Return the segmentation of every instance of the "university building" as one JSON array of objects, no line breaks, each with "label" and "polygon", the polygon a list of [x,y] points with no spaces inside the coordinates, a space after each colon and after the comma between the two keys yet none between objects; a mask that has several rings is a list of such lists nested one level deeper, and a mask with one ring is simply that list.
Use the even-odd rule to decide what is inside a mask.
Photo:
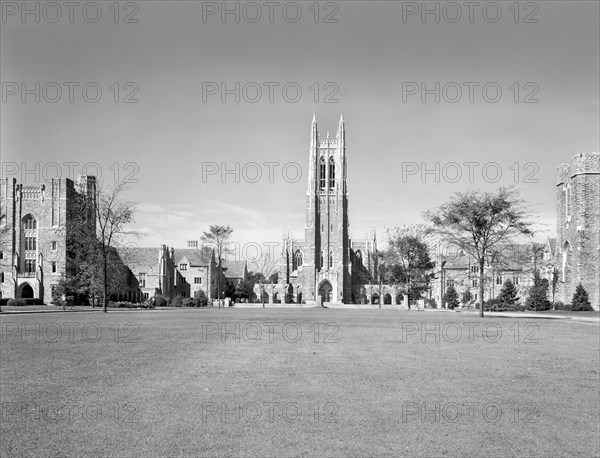
[{"label": "university building", "polygon": [[264,293],[269,302],[284,302],[287,298],[296,303],[356,303],[360,301],[370,303],[379,300],[380,294],[388,297],[389,303],[396,303],[397,293],[394,288],[384,285],[368,285],[369,280],[376,283],[378,278],[377,243],[375,235],[370,239],[360,240],[352,239],[349,234],[346,140],[346,127],[342,114],[335,137],[330,137],[329,131],[323,139],[319,132],[316,116],[313,116],[310,134],[308,180],[306,198],[304,238],[298,239],[288,235],[284,237],[279,270],[279,284],[266,285],[265,292],[257,285],[254,292],[258,298]]},{"label": "university building", "polygon": [[[47,184],[36,187],[17,184],[16,179],[0,179],[0,214],[3,218],[0,222],[0,290],[2,298],[40,298],[45,303],[52,303],[52,288],[62,279],[72,274],[72,259],[68,256],[67,241],[71,235],[72,223],[81,219],[82,215],[77,214],[77,202],[81,199],[94,199],[96,191],[96,179],[92,176],[79,176],[76,182],[67,178],[49,180]],[[96,226],[95,215],[91,212],[86,218],[86,224],[91,234],[95,234]]]},{"label": "university building", "polygon": [[[590,302],[595,309],[600,309],[600,153],[580,153],[573,156],[570,162],[559,166],[557,170],[556,197],[556,237],[547,239],[544,252],[539,256],[533,257],[530,245],[507,245],[501,249],[503,262],[495,263],[491,259],[486,267],[485,300],[496,297],[507,277],[516,285],[523,303],[533,282],[534,269],[549,282],[548,299],[570,304],[577,285],[581,283],[588,293]],[[436,264],[436,278],[432,284],[431,296],[440,304],[446,289],[453,285],[460,295],[469,290],[476,301],[480,302],[477,267],[474,260],[463,254],[434,247],[433,251]]]}]

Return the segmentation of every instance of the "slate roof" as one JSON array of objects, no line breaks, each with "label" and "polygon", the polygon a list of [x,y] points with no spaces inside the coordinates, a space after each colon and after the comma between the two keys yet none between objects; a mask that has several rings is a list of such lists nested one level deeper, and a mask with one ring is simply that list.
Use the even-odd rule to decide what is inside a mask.
[{"label": "slate roof", "polygon": [[120,247],[118,250],[119,256],[124,264],[130,268],[134,272],[144,272],[149,274],[158,273],[158,259],[160,248],[158,247]]},{"label": "slate roof", "polygon": [[238,278],[242,279],[245,278],[246,268],[246,261],[235,261],[225,260],[222,264],[223,268],[225,269],[224,274],[226,278]]},{"label": "slate roof", "polygon": [[191,266],[206,266],[210,264],[212,257],[212,248],[204,246],[199,249],[190,248],[184,249],[175,249],[174,258],[176,265],[185,257],[189,261]]}]

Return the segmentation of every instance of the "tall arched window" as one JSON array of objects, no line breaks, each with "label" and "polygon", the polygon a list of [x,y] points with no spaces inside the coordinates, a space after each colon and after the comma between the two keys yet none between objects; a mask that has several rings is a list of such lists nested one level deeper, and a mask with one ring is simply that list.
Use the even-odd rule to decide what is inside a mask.
[{"label": "tall arched window", "polygon": [[320,257],[320,265],[319,263],[320,268],[323,268],[324,258],[323,252],[321,252]]},{"label": "tall arched window", "polygon": [[300,251],[301,250],[297,250],[294,257],[294,266],[295,266],[294,270],[297,270],[298,268],[298,267],[302,266],[302,255]]},{"label": "tall arched window", "polygon": [[325,189],[326,175],[326,166],[324,157],[321,157],[320,162],[319,184],[320,191]]},{"label": "tall arched window", "polygon": [[335,164],[334,159],[332,156],[329,161],[329,189],[333,189],[335,185]]},{"label": "tall arched window", "polygon": [[330,268],[333,267],[333,253],[331,250],[329,253],[329,266]]},{"label": "tall arched window", "polygon": [[23,228],[26,230],[33,230],[37,229],[37,223],[35,219],[34,219],[32,215],[28,215],[24,217],[23,222]]},{"label": "tall arched window", "polygon": [[21,258],[23,261],[22,267],[26,273],[36,273],[37,241],[38,236],[37,231],[37,221],[30,213],[22,219],[22,233]]}]

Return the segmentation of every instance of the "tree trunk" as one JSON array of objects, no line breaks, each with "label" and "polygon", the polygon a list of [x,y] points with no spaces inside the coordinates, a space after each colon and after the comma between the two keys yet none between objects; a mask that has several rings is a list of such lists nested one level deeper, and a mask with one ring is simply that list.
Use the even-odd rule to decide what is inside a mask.
[{"label": "tree trunk", "polygon": [[480,309],[480,317],[484,318],[484,259],[483,257],[480,261],[479,281]]},{"label": "tree trunk", "polygon": [[218,292],[217,290],[218,304],[219,310],[221,307],[220,289],[221,273],[221,259],[219,255],[218,275],[217,284]]},{"label": "tree trunk", "polygon": [[103,298],[103,312],[107,314],[107,298],[108,284],[107,273],[108,269],[107,262],[107,255],[105,251],[104,255],[103,266],[103,293],[104,291]]}]

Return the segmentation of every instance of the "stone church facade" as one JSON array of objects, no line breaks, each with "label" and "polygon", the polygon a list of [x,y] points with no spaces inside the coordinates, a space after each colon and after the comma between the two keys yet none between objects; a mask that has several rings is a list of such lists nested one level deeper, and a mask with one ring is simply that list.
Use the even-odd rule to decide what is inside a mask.
[{"label": "stone church facade", "polygon": [[266,294],[269,302],[318,303],[334,302],[339,303],[373,302],[381,295],[388,294],[390,303],[396,303],[396,292],[388,286],[372,284],[378,280],[377,243],[375,235],[365,240],[353,240],[349,233],[346,140],[346,127],[342,114],[335,137],[330,137],[329,131],[324,138],[320,135],[315,115],[311,124],[304,238],[298,239],[288,235],[284,237],[279,270],[279,284],[266,285],[264,294],[258,284],[255,290],[256,295]]}]

